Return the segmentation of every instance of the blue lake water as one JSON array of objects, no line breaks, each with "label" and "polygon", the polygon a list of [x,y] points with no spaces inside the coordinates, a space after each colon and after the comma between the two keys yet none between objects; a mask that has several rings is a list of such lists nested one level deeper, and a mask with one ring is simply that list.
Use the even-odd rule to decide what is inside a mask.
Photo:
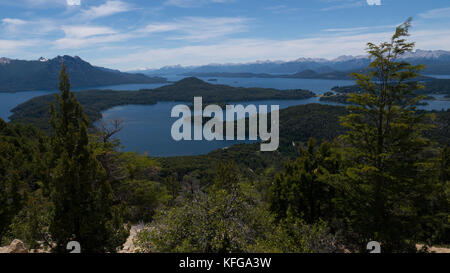
[{"label": "blue lake water", "polygon": [[[174,106],[181,103],[173,102],[160,102],[154,105],[131,105],[114,107],[102,113],[105,121],[113,119],[123,119],[125,128],[116,135],[120,139],[125,151],[130,151],[145,152],[152,156],[179,156],[204,154],[217,149],[224,148],[239,143],[244,143],[248,141],[208,141],[204,140],[200,141],[176,141],[171,138],[171,126],[178,119],[170,117],[171,111]],[[313,103],[319,103],[333,105],[341,105],[343,104],[328,102],[320,102],[318,97],[314,97],[306,100],[272,100],[258,101],[232,102],[232,104],[241,104],[245,106],[252,104],[257,106],[262,105],[279,105],[280,109],[286,108],[291,106],[308,104]],[[430,105],[418,107],[421,109],[432,110],[448,109],[450,102],[440,101],[429,101]]]},{"label": "blue lake water", "polygon": [[450,100],[444,98],[445,95],[431,95],[437,99],[435,100],[427,101],[428,105],[426,105],[418,107],[419,109],[431,111],[431,110],[435,110],[439,111],[442,110],[446,110],[450,108]]},{"label": "blue lake water", "polygon": [[[105,120],[112,119],[124,119],[125,127],[118,135],[126,151],[148,152],[151,156],[167,156],[204,154],[216,149],[230,146],[240,141],[187,141],[177,142],[173,140],[170,134],[172,125],[176,118],[169,118],[172,107],[180,103],[170,102],[160,102],[154,105],[132,105],[115,107],[104,112],[103,115]],[[317,94],[323,94],[335,86],[353,85],[354,81],[321,80],[315,79],[294,79],[272,78],[268,79],[252,78],[224,78],[214,77],[217,81],[209,82],[213,84],[222,84],[239,87],[257,87],[283,89],[308,89]],[[58,92],[56,90],[44,90],[40,91],[33,91],[10,93],[0,93],[0,118],[7,120],[11,114],[10,110],[16,106],[34,97]],[[321,103],[318,97],[305,100],[278,100],[238,102],[232,104],[279,105],[281,109],[296,105],[315,103]],[[78,89],[73,91],[93,89],[128,90],[151,89],[159,87],[166,84],[129,84]],[[429,101],[429,105],[420,107],[427,110],[436,110],[449,109],[450,101],[441,100],[443,96],[436,96],[439,100]],[[173,82],[185,77],[174,75],[164,77]],[[206,81],[211,78],[201,78]],[[335,103],[325,103],[327,104],[338,105]]]},{"label": "blue lake water", "polygon": [[[40,90],[38,91],[27,91],[11,93],[0,93],[0,116],[3,120],[7,120],[12,113],[9,111],[18,105],[32,98],[39,96],[51,94],[59,92],[56,90]],[[72,89],[76,92],[84,90],[96,89],[111,90],[126,90],[130,91],[144,89],[151,89],[161,87],[167,84],[126,84],[124,85],[103,86],[101,87],[84,88]]]},{"label": "blue lake water", "polygon": [[450,79],[450,75],[424,75],[427,76],[439,79]]},{"label": "blue lake water", "polygon": [[[285,90],[286,89],[307,89],[319,94],[323,93],[338,85],[342,86],[354,84],[353,81],[324,80],[310,79],[287,79],[277,78],[269,79],[247,78],[214,78],[218,81],[209,83],[216,84],[223,84],[238,87],[250,87],[273,88]],[[58,92],[57,90],[42,90],[38,91],[29,91],[10,93],[0,93],[0,118],[7,120],[11,114],[10,110],[11,110],[18,105],[34,97],[50,94]],[[124,85],[118,85],[87,88],[73,89],[73,91],[79,91],[93,89],[128,90],[130,91],[144,89],[152,89],[167,85],[165,84],[126,84]],[[174,82],[182,79],[185,76],[169,75],[165,76],[169,81]],[[206,81],[211,78],[200,78]]]},{"label": "blue lake water", "polygon": [[[174,106],[181,103],[173,102],[159,102],[154,105],[131,105],[115,107],[103,112],[103,120],[122,119],[124,122],[124,129],[115,136],[120,139],[125,151],[131,151],[146,152],[152,156],[171,156],[194,155],[204,154],[217,149],[227,147],[239,143],[244,143],[248,141],[208,141],[204,140],[200,141],[176,141],[172,139],[171,132],[172,124],[179,118],[171,118],[171,111]],[[270,111],[270,105],[279,105],[280,109],[286,108],[292,106],[319,102],[319,98],[315,97],[304,100],[275,100],[257,101],[233,102],[233,104],[241,104],[245,106],[252,104],[257,106],[262,105],[267,105]],[[328,103],[326,104],[337,105],[336,103]]]}]

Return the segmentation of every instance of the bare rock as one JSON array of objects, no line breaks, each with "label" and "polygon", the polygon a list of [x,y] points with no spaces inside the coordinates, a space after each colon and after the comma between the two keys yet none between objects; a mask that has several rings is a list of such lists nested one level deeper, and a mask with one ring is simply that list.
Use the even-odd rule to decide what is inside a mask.
[{"label": "bare rock", "polygon": [[12,241],[7,250],[7,253],[28,253],[28,251],[23,242],[17,239],[16,239]]},{"label": "bare rock", "polygon": [[142,223],[136,225],[132,225],[130,231],[130,235],[123,246],[122,250],[119,251],[119,253],[133,253],[137,251],[137,247],[135,246],[133,241],[139,232],[140,231],[145,228],[145,225]]}]

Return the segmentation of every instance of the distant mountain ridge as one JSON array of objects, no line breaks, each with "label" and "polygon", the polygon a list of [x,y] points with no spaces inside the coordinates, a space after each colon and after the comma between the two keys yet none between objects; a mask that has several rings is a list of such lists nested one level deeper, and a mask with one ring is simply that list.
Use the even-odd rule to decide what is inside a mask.
[{"label": "distant mountain ridge", "polygon": [[[353,72],[360,73],[365,73],[366,70],[360,69],[362,70],[340,71],[335,71],[323,73],[319,73],[310,69],[309,69],[293,74],[280,74],[258,73],[241,73],[219,72],[204,73],[194,72],[180,74],[184,76],[206,78],[270,78],[278,78],[301,79],[314,79],[337,80],[354,80],[354,77],[350,76]],[[426,81],[433,80],[433,77],[425,76],[421,76],[416,79]],[[217,80],[215,79],[209,79],[212,80]]]},{"label": "distant mountain ridge", "polygon": [[319,73],[310,69],[309,69],[293,74],[280,74],[258,73],[241,73],[219,72],[204,73],[194,72],[184,73],[180,75],[194,77],[208,77],[231,78],[282,78],[305,79],[319,79],[342,80],[349,80],[354,79],[350,76],[352,71],[335,71],[323,73]]},{"label": "distant mountain ridge", "polygon": [[52,59],[47,59],[42,57],[35,61],[17,60],[5,58],[0,58],[0,92],[10,92],[34,90],[53,90],[58,88],[58,78],[62,63],[64,63],[70,76],[71,84],[72,88],[78,88],[125,84],[166,83],[167,79],[160,77],[152,77],[142,74],[123,73],[117,70],[94,66],[77,56],[73,57],[65,55],[63,56],[58,56]]},{"label": "distant mountain ridge", "polygon": [[[181,65],[163,67],[159,69],[147,70],[141,70],[138,72],[150,75],[169,75],[193,73],[252,73],[285,74],[293,74],[300,73],[306,70],[310,70],[320,74],[340,72],[356,71],[364,69],[370,63],[370,59],[366,56],[350,56],[344,55],[331,60],[320,58],[301,58],[291,61],[259,61],[250,63],[222,64],[212,64],[200,66],[179,66]],[[422,74],[450,75],[450,51],[438,50],[418,50],[407,54],[402,58],[413,64],[424,64],[427,68]]]}]

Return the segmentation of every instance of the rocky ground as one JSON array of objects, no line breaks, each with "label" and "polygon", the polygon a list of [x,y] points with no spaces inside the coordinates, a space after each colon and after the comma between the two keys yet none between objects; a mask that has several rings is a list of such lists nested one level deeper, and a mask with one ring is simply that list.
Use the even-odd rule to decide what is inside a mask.
[{"label": "rocky ground", "polygon": [[133,225],[131,226],[130,235],[124,245],[122,250],[119,251],[119,253],[133,253],[137,250],[133,242],[133,240],[136,236],[138,232],[144,228],[146,226],[143,224],[136,224],[138,225]]},{"label": "rocky ground", "polygon": [[4,247],[0,247],[0,253],[28,253],[28,251],[23,242],[17,239],[14,239],[9,246]]},{"label": "rocky ground", "polygon": [[[0,247],[0,253],[48,253],[49,251],[42,249],[33,250],[29,251],[28,250],[23,242],[17,239],[16,239],[8,246]],[[133,242],[133,240],[136,236],[138,232],[146,226],[143,224],[131,225],[130,235],[124,245],[122,250],[119,251],[119,253],[135,253],[137,249]],[[450,248],[440,247],[432,247],[427,250],[432,253],[450,253]],[[419,244],[418,243],[417,248],[420,249],[424,246]]]}]

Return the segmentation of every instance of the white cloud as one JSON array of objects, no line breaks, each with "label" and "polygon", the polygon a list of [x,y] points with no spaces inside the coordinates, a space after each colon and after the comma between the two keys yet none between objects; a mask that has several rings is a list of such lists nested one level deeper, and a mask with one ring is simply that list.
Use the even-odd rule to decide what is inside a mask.
[{"label": "white cloud", "polygon": [[25,36],[23,35],[36,36],[46,34],[50,32],[58,29],[54,21],[46,19],[42,19],[31,21],[15,18],[5,18],[1,20],[1,24],[4,28],[4,32],[3,35],[14,36]]},{"label": "white cloud", "polygon": [[392,29],[398,26],[399,25],[383,25],[381,26],[370,26],[362,27],[344,28],[335,28],[325,29],[322,31],[329,32],[362,32],[379,29]]},{"label": "white cloud", "polygon": [[450,7],[446,8],[436,9],[430,10],[420,14],[419,16],[423,18],[429,19],[440,18],[450,18]]},{"label": "white cloud", "polygon": [[215,17],[211,18],[199,17],[186,17],[170,22],[165,22],[149,24],[139,32],[155,34],[153,33],[173,32],[173,34],[168,36],[166,39],[173,40],[183,40],[200,41],[227,36],[233,34],[246,31],[247,29],[247,23],[250,19],[238,17]]},{"label": "white cloud", "polygon": [[118,33],[119,34],[104,35],[100,35],[81,37],[65,37],[57,40],[53,42],[54,48],[59,50],[64,49],[68,49],[95,48],[101,45],[112,43],[116,43],[119,42],[124,41],[130,38],[130,35],[126,34],[122,34]]},{"label": "white cloud", "polygon": [[89,26],[63,26],[62,29],[65,33],[66,37],[76,38],[80,38],[93,36],[102,35],[113,34],[117,33],[116,31],[112,29],[107,27]]},{"label": "white cloud", "polygon": [[81,0],[67,0],[67,5],[72,6],[80,6],[81,4]]},{"label": "white cloud", "polygon": [[[230,63],[249,62],[257,60],[292,60],[301,57],[312,57],[333,58],[343,55],[360,55],[365,53],[366,43],[369,41],[377,43],[390,39],[392,31],[385,32],[348,35],[329,35],[311,38],[287,40],[282,41],[262,39],[229,39],[217,44],[184,46],[176,48],[156,48],[145,50],[130,54],[123,54],[119,57],[114,58],[102,58],[94,61],[99,65],[126,70],[130,70],[140,67],[147,67],[156,68],[168,65],[201,65],[211,63]],[[424,30],[412,32],[411,41],[416,41],[417,48],[424,49],[437,49],[450,50],[450,30]],[[434,37],[444,37],[441,39],[434,39]],[[443,45],[448,45],[444,49]]]},{"label": "white cloud", "polygon": [[5,0],[6,4],[10,5],[14,5],[30,7],[37,8],[48,8],[49,5],[55,5],[62,6],[67,5],[67,0],[15,0],[13,1]]},{"label": "white cloud", "polygon": [[205,45],[185,46],[177,48],[157,48],[126,55],[116,58],[112,58],[97,60],[101,65],[116,67],[123,69],[130,69],[138,67],[150,67],[155,68],[167,65],[200,65],[210,63],[245,62],[270,59],[275,60],[290,60],[295,59],[301,56],[318,57],[335,57],[344,54],[362,54],[367,41],[380,41],[389,37],[392,33],[369,34],[365,34],[352,36],[332,36],[281,41],[260,39],[232,39],[219,43],[211,45]]},{"label": "white cloud", "polygon": [[60,49],[68,49],[73,48],[77,49],[82,48],[92,48],[97,46],[100,44],[104,44],[123,41],[131,37],[129,34],[122,34],[113,29],[107,27],[93,26],[89,26],[83,25],[81,26],[62,26],[62,29],[65,33],[65,37],[57,40],[53,42],[55,48]]},{"label": "white cloud", "polygon": [[379,5],[383,4],[381,2],[381,0],[367,0],[367,4],[372,6],[373,5]]},{"label": "white cloud", "polygon": [[295,12],[299,10],[298,8],[292,8],[285,5],[278,5],[274,6],[270,6],[263,9],[270,11],[275,14],[277,14],[290,13]]},{"label": "white cloud", "polygon": [[4,25],[6,30],[10,32],[18,31],[16,30],[21,27],[22,27],[28,23],[27,21],[15,18],[5,18],[1,20],[2,24],[3,25]]},{"label": "white cloud", "polygon": [[38,42],[34,40],[4,40],[0,39],[0,54],[11,54],[17,52],[18,52],[24,48],[35,46]]},{"label": "white cloud", "polygon": [[103,4],[98,6],[94,6],[88,9],[81,12],[81,15],[82,19],[91,20],[102,17],[110,16],[115,14],[129,11],[132,9],[130,5],[122,1],[110,0],[112,1],[107,1]]},{"label": "white cloud", "polygon": [[227,3],[236,1],[234,0],[167,0],[164,4],[166,5],[179,7],[182,8],[189,8],[202,6],[202,5],[210,3]]}]

